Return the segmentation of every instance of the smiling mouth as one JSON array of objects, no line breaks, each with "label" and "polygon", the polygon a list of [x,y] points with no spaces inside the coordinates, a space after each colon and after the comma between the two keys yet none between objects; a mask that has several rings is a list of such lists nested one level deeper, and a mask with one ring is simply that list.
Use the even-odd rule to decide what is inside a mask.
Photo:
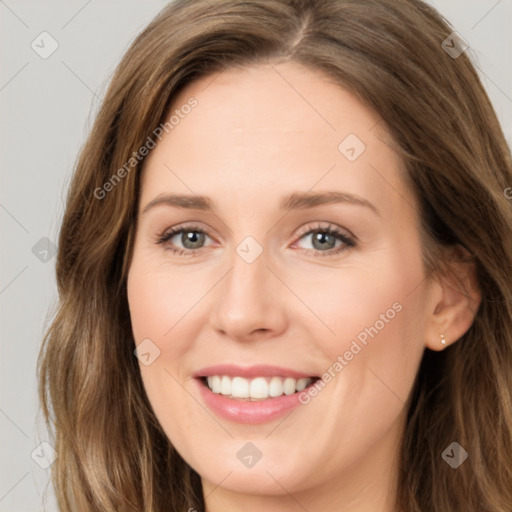
[{"label": "smiling mouth", "polygon": [[205,376],[200,378],[201,382],[212,392],[233,400],[256,401],[261,401],[301,392],[316,382],[320,378],[316,377],[306,377],[297,379],[292,377],[278,377],[280,376],[266,377],[262,376],[249,379],[239,376],[213,375],[211,376]]}]

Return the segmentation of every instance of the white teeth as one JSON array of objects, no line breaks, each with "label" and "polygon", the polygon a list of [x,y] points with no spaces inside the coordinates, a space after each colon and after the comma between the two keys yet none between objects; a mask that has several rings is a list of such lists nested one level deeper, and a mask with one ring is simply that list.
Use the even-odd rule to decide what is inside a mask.
[{"label": "white teeth", "polygon": [[269,384],[268,396],[275,397],[281,396],[283,393],[283,386],[282,379],[279,377],[272,377]]},{"label": "white teeth", "polygon": [[259,377],[252,380],[250,384],[249,397],[254,398],[263,399],[268,397],[268,384],[265,378]]},{"label": "white teeth", "polygon": [[306,378],[302,378],[297,380],[296,388],[298,392],[302,391],[308,386],[309,382],[310,379]]},{"label": "white teeth", "polygon": [[212,392],[231,398],[258,400],[266,399],[270,397],[278,397],[284,395],[290,395],[296,392],[302,391],[313,382],[313,378],[303,378],[297,379],[289,377],[274,377],[270,378],[262,377],[257,377],[251,380],[241,377],[220,376],[216,375],[207,377],[207,385]]},{"label": "white teeth", "polygon": [[296,387],[296,379],[292,378],[286,378],[284,382],[283,389],[285,394],[288,395],[295,393]]},{"label": "white teeth", "polygon": [[219,376],[210,376],[212,377],[208,377],[208,385],[211,390],[216,393],[220,393],[221,389],[221,380]]},{"label": "white teeth", "polygon": [[231,396],[238,398],[249,398],[249,382],[247,379],[240,377],[233,377],[231,384]]},{"label": "white teeth", "polygon": [[224,395],[231,395],[231,378],[227,376],[223,376],[221,377],[220,388],[220,393]]}]

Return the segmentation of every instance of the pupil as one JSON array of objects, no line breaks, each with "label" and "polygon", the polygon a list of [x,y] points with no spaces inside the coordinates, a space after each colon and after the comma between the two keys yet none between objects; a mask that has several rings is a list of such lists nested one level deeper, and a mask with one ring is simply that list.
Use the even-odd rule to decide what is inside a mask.
[{"label": "pupil", "polygon": [[[325,242],[327,238],[331,237],[331,242],[335,242],[334,238],[328,233],[318,232],[317,232],[313,239],[313,244],[315,247],[315,242],[321,242],[322,245],[319,246],[320,249],[323,248],[325,249],[327,247],[324,242]],[[330,244],[326,244],[330,246],[327,248],[333,248],[334,246],[332,243]]]},{"label": "pupil", "polygon": [[[194,249],[200,247],[201,243],[202,243],[204,238],[204,234],[202,233],[197,232],[193,231],[190,231],[183,234],[184,237],[182,241],[185,247],[190,249]],[[189,241],[192,245],[192,247],[188,245]]]}]

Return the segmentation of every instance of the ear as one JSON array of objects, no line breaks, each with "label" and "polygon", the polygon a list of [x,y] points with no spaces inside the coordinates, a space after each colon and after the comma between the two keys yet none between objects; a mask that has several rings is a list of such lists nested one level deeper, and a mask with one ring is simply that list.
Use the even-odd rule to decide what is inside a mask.
[{"label": "ear", "polygon": [[[426,334],[426,346],[431,350],[440,351],[459,340],[469,329],[472,325],[481,302],[481,293],[477,281],[475,264],[468,252],[460,246],[448,250],[446,257],[447,264],[445,271],[438,271],[432,286],[431,314]],[[445,343],[443,344],[441,335],[444,336]]]}]

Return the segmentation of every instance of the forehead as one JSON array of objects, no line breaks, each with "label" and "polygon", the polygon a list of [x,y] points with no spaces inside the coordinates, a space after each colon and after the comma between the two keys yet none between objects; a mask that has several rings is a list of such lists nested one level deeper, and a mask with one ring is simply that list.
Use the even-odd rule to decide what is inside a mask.
[{"label": "forehead", "polygon": [[[215,75],[204,77],[185,88],[174,100],[170,113],[186,103],[190,97],[197,98],[198,105],[193,112],[195,118],[206,128],[218,127],[209,137],[231,137],[233,141],[242,141],[245,135],[263,140],[283,133],[283,138],[292,133],[297,142],[307,137],[318,143],[322,139],[326,146],[336,150],[339,141],[345,132],[362,134],[379,124],[380,118],[363,104],[351,93],[336,84],[324,74],[295,63],[262,64],[246,68],[226,70]],[[285,149],[275,145],[268,145],[265,149]],[[194,129],[202,128],[198,123]]]},{"label": "forehead", "polygon": [[[163,138],[146,160],[143,176],[143,195],[148,198],[168,189],[208,194],[235,192],[239,195],[263,194],[268,198],[282,188],[298,190],[341,188],[359,194],[373,195],[375,200],[396,201],[406,192],[401,175],[402,161],[386,141],[390,139],[378,115],[367,107],[352,94],[319,72],[294,63],[259,65],[241,69],[232,69],[204,77],[186,86],[174,100],[167,118],[174,114],[179,121]],[[192,97],[198,102],[193,109],[183,108]]]}]

